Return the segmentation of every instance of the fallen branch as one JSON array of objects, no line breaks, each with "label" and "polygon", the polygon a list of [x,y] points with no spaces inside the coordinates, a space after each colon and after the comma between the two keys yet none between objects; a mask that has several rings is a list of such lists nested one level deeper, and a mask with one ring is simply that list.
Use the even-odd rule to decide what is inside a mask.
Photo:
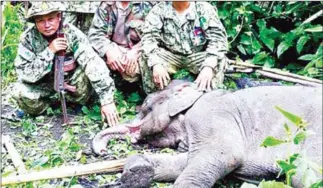
[{"label": "fallen branch", "polygon": [[[284,81],[287,81],[292,80],[289,82],[298,83],[304,85],[315,86],[322,85],[323,81],[321,80],[316,79],[291,73],[277,69],[269,68],[264,67],[252,64],[239,61],[234,61],[230,60],[229,63],[229,71],[231,69],[237,72],[245,72],[260,71],[262,75],[266,77],[278,79],[283,78]],[[268,74],[267,74],[263,72],[268,72]],[[243,70],[242,66],[243,67],[245,68]]]},{"label": "fallen branch", "polygon": [[53,179],[69,177],[92,174],[107,172],[118,172],[122,170],[124,165],[125,159],[120,159],[122,160],[107,161],[94,163],[90,164],[75,166],[64,166],[52,169],[35,172],[31,172],[28,174],[21,175],[2,178],[1,186],[12,184],[22,183],[26,182],[43,180],[48,179]]},{"label": "fallen branch", "polygon": [[11,142],[10,137],[7,135],[2,135],[3,143],[7,151],[10,156],[14,166],[16,167],[19,174],[23,174],[27,173],[27,171],[23,162],[20,155],[14,146]]},{"label": "fallen branch", "polygon": [[276,73],[281,75],[295,78],[311,82],[314,82],[319,84],[323,84],[323,82],[320,80],[308,77],[295,74],[284,71],[277,69],[273,69],[264,67],[262,70],[267,72]]},{"label": "fallen branch", "polygon": [[323,85],[321,84],[320,84],[308,81],[298,79],[290,77],[277,74],[269,72],[268,72],[261,70],[256,70],[256,72],[257,72],[263,76],[275,79],[286,81],[294,83],[298,83],[303,85],[315,87],[319,87]]}]

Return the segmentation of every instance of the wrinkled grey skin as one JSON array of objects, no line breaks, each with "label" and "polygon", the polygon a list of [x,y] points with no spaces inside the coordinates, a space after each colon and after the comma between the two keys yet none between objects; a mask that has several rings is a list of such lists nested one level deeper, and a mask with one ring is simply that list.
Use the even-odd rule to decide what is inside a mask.
[{"label": "wrinkled grey skin", "polygon": [[[288,155],[306,150],[307,157],[322,167],[322,88],[316,88],[297,86],[270,86],[250,88],[229,93],[218,90],[204,94],[195,90],[186,83],[173,86],[163,91],[149,95],[144,102],[138,119],[130,124],[120,125],[103,131],[97,135],[93,142],[94,151],[99,153],[106,148],[107,141],[113,137],[123,135],[131,135],[133,143],[143,139],[158,147],[180,147],[184,152],[177,155],[164,154],[154,155],[137,155],[129,157],[125,165],[120,187],[149,187],[150,180],[161,181],[175,181],[174,188],[212,187],[216,181],[231,173],[237,177],[246,180],[275,179],[280,170],[274,164],[277,159],[285,159]],[[260,146],[264,139],[269,136],[285,139],[283,124],[288,122],[294,130],[294,127],[274,106],[278,106],[303,118],[308,122],[308,129],[312,130],[317,134],[307,138],[305,142],[299,145],[289,145],[285,144],[274,147],[266,148]],[[293,187],[301,187],[300,177],[298,174],[293,180]],[[148,135],[152,139],[147,139]]]}]

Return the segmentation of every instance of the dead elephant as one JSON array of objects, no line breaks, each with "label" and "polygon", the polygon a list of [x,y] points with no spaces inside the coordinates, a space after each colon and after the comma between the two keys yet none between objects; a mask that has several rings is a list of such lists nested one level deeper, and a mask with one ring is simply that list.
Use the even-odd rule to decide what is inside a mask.
[{"label": "dead elephant", "polygon": [[[109,128],[99,133],[93,141],[93,148],[95,152],[100,154],[104,153],[108,140],[112,138],[122,138],[126,135],[130,136],[133,142],[146,141],[157,147],[175,147],[185,152],[175,155],[166,154],[150,155],[136,155],[129,157],[125,165],[120,187],[149,187],[150,180],[161,181],[175,181],[174,188],[212,187],[216,181],[231,173],[235,176],[244,180],[251,180],[274,179],[280,171],[274,164],[277,159],[286,159],[288,155],[299,152],[305,149],[308,157],[322,167],[322,88],[316,88],[297,86],[274,86],[256,87],[228,93],[218,90],[203,94],[192,88],[190,84],[184,83],[150,95],[145,100],[137,119],[129,124],[124,124]],[[275,147],[265,148],[259,146],[268,135],[283,139],[285,135],[283,127],[283,123],[290,123],[274,106],[278,106],[303,118],[308,122],[308,128],[314,131],[316,135],[309,137],[301,145],[292,145],[292,149],[287,149],[288,145],[284,144]],[[301,187],[300,176],[294,176],[293,186]]]}]

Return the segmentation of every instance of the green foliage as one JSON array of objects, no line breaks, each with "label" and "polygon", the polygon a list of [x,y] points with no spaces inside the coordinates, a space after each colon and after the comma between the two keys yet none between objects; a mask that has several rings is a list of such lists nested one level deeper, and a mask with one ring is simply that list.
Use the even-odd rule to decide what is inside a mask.
[{"label": "green foliage", "polygon": [[243,188],[290,188],[292,187],[288,186],[281,182],[271,181],[263,181],[257,186],[252,184],[246,183],[242,183],[244,184],[240,187]]},{"label": "green foliage", "polygon": [[286,142],[287,141],[281,140],[280,140],[271,136],[270,136],[266,138],[261,145],[262,146],[266,147],[270,146],[274,146],[279,145]]},{"label": "green foliage", "polygon": [[277,106],[276,105],[276,109],[277,109],[288,119],[295,125],[300,128],[305,128],[306,122],[305,124],[303,119],[302,121],[302,118],[296,115],[286,111]]},{"label": "green foliage", "polygon": [[[280,174],[286,174],[286,184],[291,187],[291,181],[292,177],[298,172],[302,175],[302,182],[304,187],[313,187],[317,186],[321,183],[316,181],[318,180],[314,172],[314,170],[322,174],[322,168],[317,166],[318,165],[307,159],[305,155],[302,155],[298,153],[294,153],[289,156],[286,160],[277,160],[276,162],[278,166],[279,166],[281,170]],[[284,129],[287,136],[285,140],[278,139],[269,135],[263,142],[261,146],[265,147],[272,146],[276,146],[287,143],[297,145],[304,141],[308,135],[309,131],[305,129],[307,124],[302,118],[277,106],[276,105],[276,109],[282,113],[287,119],[291,121],[296,128],[296,131],[292,131],[292,130],[285,122]],[[279,187],[277,184],[273,187]],[[263,187],[259,185],[258,187]],[[267,185],[270,187],[270,184]]]},{"label": "green foliage", "polygon": [[[217,7],[219,16],[226,29],[228,37],[230,51],[229,56],[232,58],[242,58],[243,60],[252,59],[253,64],[262,65],[269,67],[275,67],[284,68],[288,70],[299,74],[322,79],[322,48],[323,30],[321,21],[322,15],[315,16],[309,21],[304,21],[313,15],[323,9],[323,2],[256,2],[252,1],[246,2],[238,2],[210,2]],[[303,55],[311,54],[313,56],[304,58]]]},{"label": "green foliage", "polygon": [[21,23],[21,19],[18,16],[18,11],[21,11],[21,7],[20,5],[16,6],[11,6],[10,2],[6,2],[3,10],[2,9],[2,14],[1,43],[1,74],[4,79],[2,83],[3,86],[7,84],[9,82],[16,80],[16,74],[14,70],[14,60],[16,56],[19,41],[19,37],[23,31],[23,23]]}]

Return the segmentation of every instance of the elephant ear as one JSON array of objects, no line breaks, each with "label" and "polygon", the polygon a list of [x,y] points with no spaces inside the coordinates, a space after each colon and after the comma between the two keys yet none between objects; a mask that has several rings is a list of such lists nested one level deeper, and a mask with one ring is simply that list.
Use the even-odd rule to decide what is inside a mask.
[{"label": "elephant ear", "polygon": [[189,86],[185,86],[179,89],[174,93],[172,95],[170,98],[168,105],[168,110],[169,114],[171,117],[176,115],[181,112],[187,109],[193,105],[203,94],[203,92],[201,92]]}]

